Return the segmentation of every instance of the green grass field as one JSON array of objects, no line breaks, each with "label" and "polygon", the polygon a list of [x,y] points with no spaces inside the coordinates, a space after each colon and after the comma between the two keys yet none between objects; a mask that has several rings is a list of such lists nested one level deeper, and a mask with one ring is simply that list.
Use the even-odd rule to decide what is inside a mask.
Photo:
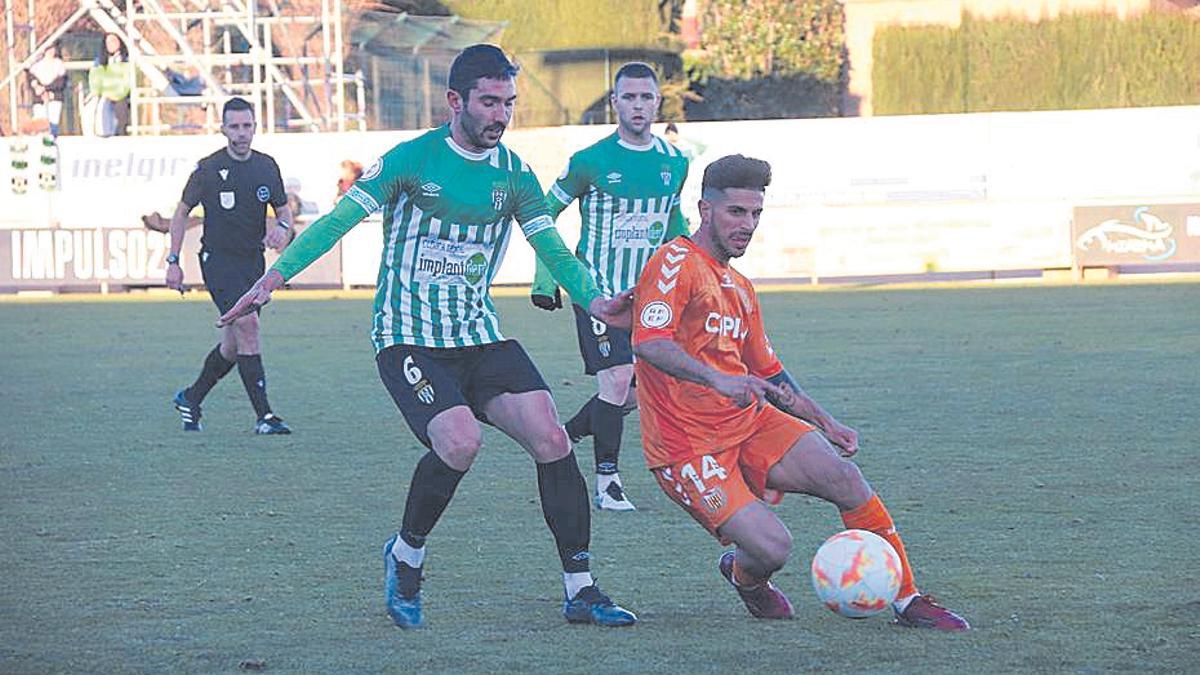
[{"label": "green grass field", "polygon": [[[252,415],[236,373],[220,384],[205,404],[205,432],[184,436],[168,399],[193,377],[215,340],[213,307],[205,301],[0,303],[0,628],[0,673],[234,671],[245,661],[274,672],[1013,672],[1194,671],[1200,661],[1200,436],[1196,421],[1200,393],[1200,285],[1177,283],[1085,286],[844,290],[763,294],[764,310],[776,348],[809,392],[864,438],[858,461],[899,522],[922,587],[967,616],[977,630],[956,636],[900,629],[881,617],[855,622],[836,617],[816,603],[807,574],[808,559],[822,539],[842,528],[832,506],[792,496],[778,510],[795,535],[796,554],[777,580],[797,606],[797,621],[768,623],[751,620],[715,569],[720,547],[659,491],[641,460],[636,414],[628,420],[622,476],[639,512],[593,515],[594,570],[602,586],[643,619],[631,630],[568,626],[560,619],[560,580],[553,542],[540,517],[533,464],[512,442],[489,430],[483,452],[430,541],[424,600],[429,629],[408,633],[393,627],[382,606],[380,545],[397,527],[410,473],[421,452],[378,380],[367,335],[370,301],[281,298],[265,311],[265,360],[273,405],[298,432],[289,438],[251,435]],[[554,390],[565,419],[591,394],[593,383],[581,373],[569,313],[544,314],[516,296],[498,300],[507,333],[523,340]],[[591,445],[576,450],[590,484]]]}]

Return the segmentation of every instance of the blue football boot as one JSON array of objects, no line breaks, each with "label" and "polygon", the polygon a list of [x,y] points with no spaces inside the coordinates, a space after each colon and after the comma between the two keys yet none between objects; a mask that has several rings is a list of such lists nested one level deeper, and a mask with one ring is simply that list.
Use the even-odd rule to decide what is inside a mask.
[{"label": "blue football boot", "polygon": [[564,616],[569,623],[582,623],[610,627],[630,626],[637,622],[637,618],[634,613],[617,605],[594,584],[581,589],[573,599],[568,599],[564,602],[563,611]]},{"label": "blue football boot", "polygon": [[[399,534],[392,536],[384,546],[383,551],[385,570],[385,599],[388,613],[397,626],[407,629],[422,627],[423,621],[419,587],[421,579],[421,569],[411,567],[406,564],[398,562],[390,552]],[[401,592],[402,586],[411,591],[410,597],[405,597]]]},{"label": "blue football boot", "polygon": [[201,416],[201,408],[199,404],[193,404],[186,398],[186,389],[178,391],[173,400],[173,405],[180,415],[184,431],[201,431],[202,429],[200,422]]},{"label": "blue football boot", "polygon": [[279,417],[269,412],[257,421],[254,430],[257,435],[285,435],[293,433],[289,426]]}]

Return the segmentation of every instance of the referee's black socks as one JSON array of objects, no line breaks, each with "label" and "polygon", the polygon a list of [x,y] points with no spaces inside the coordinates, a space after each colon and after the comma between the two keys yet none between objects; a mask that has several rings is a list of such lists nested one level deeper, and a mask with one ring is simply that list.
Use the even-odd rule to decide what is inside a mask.
[{"label": "referee's black socks", "polygon": [[258,419],[264,418],[271,410],[266,394],[265,375],[260,354],[237,354],[237,366],[244,386]]},{"label": "referee's black socks", "polygon": [[207,355],[202,370],[199,376],[192,386],[185,392],[185,397],[192,405],[200,405],[206,396],[219,380],[225,376],[234,367],[235,363],[225,359],[220,351],[220,343]]}]

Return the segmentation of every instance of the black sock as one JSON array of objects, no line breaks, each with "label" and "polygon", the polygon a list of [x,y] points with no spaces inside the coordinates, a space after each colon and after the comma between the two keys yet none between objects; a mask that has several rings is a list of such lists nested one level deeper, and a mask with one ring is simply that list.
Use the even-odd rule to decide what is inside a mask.
[{"label": "black sock", "polygon": [[234,367],[235,363],[225,359],[220,351],[220,343],[207,355],[202,370],[194,384],[185,391],[185,398],[194,405],[199,405],[217,382],[227,374]]},{"label": "black sock", "polygon": [[554,462],[536,464],[543,516],[555,539],[564,572],[573,573],[589,571],[590,511],[586,486],[573,452]]},{"label": "black sock", "polygon": [[597,396],[593,396],[584,405],[564,426],[572,442],[577,443],[583,438],[592,434],[593,432],[592,422],[593,410],[596,404],[599,400]]},{"label": "black sock", "polygon": [[429,451],[421,459],[414,470],[406,502],[400,534],[401,538],[411,547],[418,549],[424,546],[426,537],[436,524],[453,496],[458,485],[465,473],[456,470],[447,465],[435,452]]},{"label": "black sock", "polygon": [[266,393],[265,376],[260,354],[245,355],[240,353],[237,357],[237,362],[239,373],[258,419],[261,419],[271,412]]},{"label": "black sock", "polygon": [[607,475],[615,474],[618,470],[618,458],[622,438],[624,413],[623,406],[615,405],[597,398],[592,411],[592,427],[594,431],[594,449],[597,473]]}]

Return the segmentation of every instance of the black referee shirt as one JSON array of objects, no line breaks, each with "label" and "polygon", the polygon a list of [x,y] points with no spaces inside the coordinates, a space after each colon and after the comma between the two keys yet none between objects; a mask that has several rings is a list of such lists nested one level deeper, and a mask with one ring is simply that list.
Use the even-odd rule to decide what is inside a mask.
[{"label": "black referee shirt", "polygon": [[222,149],[200,160],[188,180],[183,192],[182,201],[190,208],[202,203],[204,214],[204,229],[201,241],[204,250],[245,254],[261,253],[264,249],[266,206],[267,202],[277,209],[287,203],[287,199],[278,165],[269,155],[254,150],[246,161],[239,161],[230,156],[226,149]]}]

